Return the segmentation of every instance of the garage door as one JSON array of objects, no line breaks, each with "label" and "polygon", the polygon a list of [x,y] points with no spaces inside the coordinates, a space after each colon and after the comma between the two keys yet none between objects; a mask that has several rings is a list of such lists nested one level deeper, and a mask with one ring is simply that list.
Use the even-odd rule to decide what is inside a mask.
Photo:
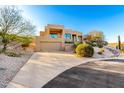
[{"label": "garage door", "polygon": [[50,43],[46,42],[48,43],[42,42],[41,43],[41,51],[49,51],[47,52],[54,51],[60,51],[61,47],[61,43],[60,43],[56,42],[58,43],[54,42],[48,42]]}]

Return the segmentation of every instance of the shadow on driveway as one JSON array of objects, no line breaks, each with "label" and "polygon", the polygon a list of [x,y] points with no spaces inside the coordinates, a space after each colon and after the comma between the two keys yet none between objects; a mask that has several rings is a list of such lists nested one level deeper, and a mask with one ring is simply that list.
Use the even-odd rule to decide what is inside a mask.
[{"label": "shadow on driveway", "polygon": [[[114,88],[118,87],[116,88],[123,88],[124,86],[124,74],[123,74],[112,72],[105,70],[104,69],[108,69],[109,71],[109,66],[114,72],[114,70],[118,70],[118,71],[124,68],[124,67],[123,63],[121,66],[117,64],[112,64],[112,61],[111,64],[109,62],[105,62],[99,61],[100,62],[96,62],[84,64],[74,67],[64,72],[56,77],[45,85],[44,84],[43,88],[110,88],[114,87]],[[104,70],[97,70],[99,69],[103,69]],[[98,69],[94,69],[94,68],[98,68]],[[120,69],[117,69],[118,68]]]}]

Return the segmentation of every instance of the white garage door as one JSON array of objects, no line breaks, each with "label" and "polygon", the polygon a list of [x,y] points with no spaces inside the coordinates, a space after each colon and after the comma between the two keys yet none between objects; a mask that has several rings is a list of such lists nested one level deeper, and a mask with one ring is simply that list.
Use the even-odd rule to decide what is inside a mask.
[{"label": "white garage door", "polygon": [[41,43],[40,47],[41,45],[41,51],[49,51],[47,52],[54,51],[60,51],[61,47],[61,43],[60,43],[56,42],[58,43],[54,42],[56,43],[52,42],[51,43],[49,42],[50,43],[46,42],[48,43],[42,42]]}]

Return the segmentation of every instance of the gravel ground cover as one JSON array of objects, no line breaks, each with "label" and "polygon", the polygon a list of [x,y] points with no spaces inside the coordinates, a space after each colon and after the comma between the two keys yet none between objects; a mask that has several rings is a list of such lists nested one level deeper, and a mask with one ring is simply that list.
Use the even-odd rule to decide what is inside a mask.
[{"label": "gravel ground cover", "polygon": [[0,88],[3,88],[7,86],[7,85],[12,79],[20,69],[28,60],[31,56],[33,54],[31,53],[27,53],[25,54],[20,57],[10,57],[3,54],[0,54]]}]

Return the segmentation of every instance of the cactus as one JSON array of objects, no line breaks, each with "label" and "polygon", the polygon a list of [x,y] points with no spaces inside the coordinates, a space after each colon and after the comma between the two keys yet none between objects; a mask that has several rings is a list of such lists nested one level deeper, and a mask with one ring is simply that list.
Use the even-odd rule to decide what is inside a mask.
[{"label": "cactus", "polygon": [[118,47],[120,51],[121,49],[121,45],[120,34],[118,37]]}]

